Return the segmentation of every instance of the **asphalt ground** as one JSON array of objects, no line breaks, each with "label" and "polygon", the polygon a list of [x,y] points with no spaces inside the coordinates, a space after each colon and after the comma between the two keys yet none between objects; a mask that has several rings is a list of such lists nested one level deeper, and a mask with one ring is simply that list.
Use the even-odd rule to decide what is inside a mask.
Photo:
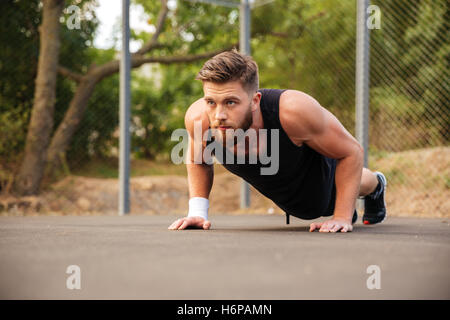
[{"label": "asphalt ground", "polygon": [[[146,216],[132,215],[123,217],[107,216],[85,216],[0,217],[0,299],[272,299],[450,299],[450,221],[446,219],[388,218],[383,224],[371,226],[362,225],[359,218],[352,233],[308,233],[310,222],[291,217],[291,224],[286,226],[284,217],[279,215],[211,216],[212,229],[207,231],[199,230],[170,231],[166,229],[178,216]],[[67,279],[74,276],[65,272],[70,265],[79,265],[81,289],[67,289]],[[380,288],[368,289],[367,282],[373,284],[380,283]],[[374,273],[366,268],[374,265],[380,269]]]}]

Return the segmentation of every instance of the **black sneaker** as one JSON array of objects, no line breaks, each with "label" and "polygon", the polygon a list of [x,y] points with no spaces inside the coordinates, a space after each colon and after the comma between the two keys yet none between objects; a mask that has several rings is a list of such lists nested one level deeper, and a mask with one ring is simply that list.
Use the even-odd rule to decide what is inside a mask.
[{"label": "black sneaker", "polygon": [[354,214],[352,220],[352,224],[354,224],[357,220],[358,216],[357,211],[355,208]]},{"label": "black sneaker", "polygon": [[380,223],[384,221],[387,215],[386,211],[385,194],[387,183],[385,176],[380,172],[375,172],[376,175],[379,182],[375,191],[365,197],[364,208],[363,223],[367,225]]}]

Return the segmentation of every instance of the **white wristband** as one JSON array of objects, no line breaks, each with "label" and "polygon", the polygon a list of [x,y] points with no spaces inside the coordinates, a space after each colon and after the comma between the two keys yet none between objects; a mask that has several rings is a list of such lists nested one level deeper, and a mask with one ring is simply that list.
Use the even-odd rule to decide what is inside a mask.
[{"label": "white wristband", "polygon": [[194,197],[189,200],[189,208],[188,217],[192,217],[197,216],[202,217],[206,220],[208,219],[208,215],[209,201],[208,199],[201,197]]}]

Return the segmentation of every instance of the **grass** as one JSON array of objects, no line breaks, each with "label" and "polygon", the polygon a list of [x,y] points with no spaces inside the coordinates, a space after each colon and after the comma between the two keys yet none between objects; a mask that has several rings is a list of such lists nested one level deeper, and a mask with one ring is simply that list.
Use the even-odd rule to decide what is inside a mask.
[{"label": "grass", "polygon": [[404,184],[406,180],[405,174],[399,169],[397,168],[392,168],[382,172],[386,175],[385,176],[390,178],[390,185],[391,183],[396,184]]},{"label": "grass", "polygon": [[[153,161],[140,159],[132,159],[130,165],[130,176],[132,177],[157,175],[174,175],[187,176],[185,164],[176,165],[166,161],[158,160]],[[105,160],[96,159],[83,166],[72,170],[72,174],[78,176],[98,178],[118,178],[118,161],[115,159],[109,159]]]}]

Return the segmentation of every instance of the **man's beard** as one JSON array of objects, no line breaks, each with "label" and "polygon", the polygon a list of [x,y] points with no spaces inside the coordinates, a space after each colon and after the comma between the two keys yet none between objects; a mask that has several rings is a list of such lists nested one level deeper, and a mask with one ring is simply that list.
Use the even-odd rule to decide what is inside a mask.
[{"label": "man's beard", "polygon": [[240,127],[242,130],[247,131],[250,127],[252,124],[253,120],[252,115],[251,106],[250,104],[248,110],[246,113],[243,121]]},{"label": "man's beard", "polygon": [[249,129],[253,122],[253,120],[251,108],[251,103],[246,113],[245,114],[244,118],[239,126],[235,128],[229,128],[231,129],[229,133],[223,132],[223,131],[219,134],[216,133],[217,135],[215,140],[221,143],[222,145],[227,146],[233,146],[237,144],[237,138],[233,136],[234,132],[239,129],[241,129],[245,132]]}]

